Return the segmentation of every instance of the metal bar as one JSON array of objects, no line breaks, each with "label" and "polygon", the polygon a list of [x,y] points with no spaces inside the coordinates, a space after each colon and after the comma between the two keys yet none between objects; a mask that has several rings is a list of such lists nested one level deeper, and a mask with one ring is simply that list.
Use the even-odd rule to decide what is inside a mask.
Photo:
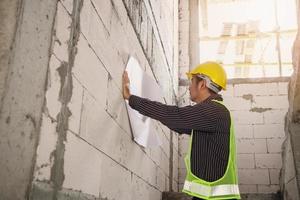
[{"label": "metal bar", "polygon": [[243,40],[247,39],[266,38],[277,36],[276,35],[278,31],[280,35],[290,35],[292,36],[297,33],[297,29],[293,29],[291,30],[277,31],[267,32],[263,32],[255,34],[242,35],[234,36],[222,36],[214,37],[204,36],[199,38],[199,41],[211,41],[228,40]]}]

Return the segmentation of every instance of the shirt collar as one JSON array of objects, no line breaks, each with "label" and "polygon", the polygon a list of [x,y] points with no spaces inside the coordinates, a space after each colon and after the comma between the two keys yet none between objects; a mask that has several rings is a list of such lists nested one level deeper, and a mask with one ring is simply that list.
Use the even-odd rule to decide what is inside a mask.
[{"label": "shirt collar", "polygon": [[203,103],[206,102],[210,102],[208,101],[214,100],[223,101],[223,99],[221,95],[219,94],[213,94],[211,95],[203,101]]}]

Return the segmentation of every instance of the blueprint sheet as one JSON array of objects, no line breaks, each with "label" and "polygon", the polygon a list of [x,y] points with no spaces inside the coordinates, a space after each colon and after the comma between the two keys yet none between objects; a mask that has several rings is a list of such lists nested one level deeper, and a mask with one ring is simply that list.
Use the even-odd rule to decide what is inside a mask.
[{"label": "blueprint sheet", "polygon": [[[163,97],[162,92],[159,86],[155,80],[143,71],[138,62],[134,57],[130,57],[126,67],[130,81],[130,92],[134,95],[163,103]],[[152,119],[141,114],[137,111],[133,109],[129,106],[128,100],[126,100],[126,104],[130,121],[134,139],[137,143],[145,147],[153,147],[161,145],[161,141],[159,137],[156,129]]]}]

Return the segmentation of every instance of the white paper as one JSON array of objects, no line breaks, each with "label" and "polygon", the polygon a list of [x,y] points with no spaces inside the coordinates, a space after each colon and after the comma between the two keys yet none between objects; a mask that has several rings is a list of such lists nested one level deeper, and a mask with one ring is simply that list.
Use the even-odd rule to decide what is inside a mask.
[{"label": "white paper", "polygon": [[[154,79],[145,73],[140,66],[138,62],[134,57],[130,57],[126,67],[130,81],[130,90],[131,94],[135,95],[140,97],[147,98],[154,101],[163,102],[163,97],[162,92],[157,83]],[[158,135],[152,119],[139,113],[139,112],[135,110],[130,107],[128,101],[126,101],[126,104],[128,112],[134,139],[137,143],[145,147],[153,147],[161,145],[161,141]]]}]

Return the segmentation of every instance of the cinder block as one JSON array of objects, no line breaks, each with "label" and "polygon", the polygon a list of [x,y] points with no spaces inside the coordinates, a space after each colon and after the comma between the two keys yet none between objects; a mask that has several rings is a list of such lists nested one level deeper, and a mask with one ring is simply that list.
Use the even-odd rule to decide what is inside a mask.
[{"label": "cinder block", "polygon": [[236,142],[237,148],[237,152],[240,153],[267,153],[266,139],[237,139]]},{"label": "cinder block", "polygon": [[253,129],[253,125],[236,125],[234,126],[235,134],[236,138],[254,138]]},{"label": "cinder block", "polygon": [[92,50],[88,45],[87,41],[81,35],[79,39],[77,47],[78,47],[78,51],[76,55],[73,70],[73,74],[76,78],[88,91],[97,101],[101,105],[105,108],[106,102],[107,91],[108,83],[108,74],[104,67]]},{"label": "cinder block", "polygon": [[284,124],[285,116],[287,113],[287,109],[282,109],[278,110],[270,110],[263,113],[264,117],[264,122],[267,124]]},{"label": "cinder block", "polygon": [[69,109],[70,109],[71,115],[69,118],[69,124],[68,126],[69,130],[70,130],[78,134],[79,134],[80,122],[82,106],[83,97],[84,93],[83,92],[83,88],[81,84],[72,76],[72,85],[73,83],[72,95],[71,99],[68,105]]},{"label": "cinder block", "polygon": [[100,191],[100,184],[101,178],[99,174],[99,169],[101,169],[102,161],[102,157],[100,156],[100,152],[90,145],[84,141],[80,139],[73,134],[69,132],[67,134],[67,141],[65,145],[64,166],[64,173],[65,177],[63,187],[82,191],[82,192],[96,196],[98,196]]},{"label": "cinder block", "polygon": [[176,151],[179,151],[179,134],[173,131],[171,134],[173,134],[173,146]]},{"label": "cinder block", "polygon": [[133,174],[132,176],[131,195],[131,199],[142,199],[146,200],[161,199],[161,191],[158,190],[153,187],[149,186],[146,182]]},{"label": "cinder block", "polygon": [[271,184],[279,184],[280,173],[280,169],[269,169],[270,178]]},{"label": "cinder block", "polygon": [[166,181],[168,178],[162,170],[158,167],[157,168],[157,172],[156,177],[157,187],[158,187],[160,191],[164,191],[166,188],[165,189],[166,185]]},{"label": "cinder block", "polygon": [[282,151],[282,145],[284,141],[284,138],[275,138],[271,139],[267,139],[267,144],[268,152],[271,153],[281,153]]},{"label": "cinder block", "polygon": [[132,199],[131,194],[131,186],[133,186],[132,177],[132,172],[128,171],[128,170],[109,158],[108,156],[102,155],[102,163],[100,169],[98,169],[98,175],[100,178],[100,185],[99,190],[100,198],[115,199],[119,199],[130,200]]},{"label": "cinder block", "polygon": [[185,169],[185,163],[184,159],[185,155],[179,155],[179,169]]},{"label": "cinder block", "polygon": [[287,95],[288,93],[288,84],[290,83],[286,82],[282,82],[278,83],[279,96],[280,95]]},{"label": "cinder block", "polygon": [[269,184],[270,182],[269,178],[269,174],[268,169],[240,169],[238,170],[239,182],[241,184]]},{"label": "cinder block", "polygon": [[169,176],[169,158],[167,158],[167,157],[163,152],[162,155],[161,159],[162,159],[160,163],[160,166],[166,175]]},{"label": "cinder block", "polygon": [[183,155],[184,155],[188,152],[189,148],[190,139],[189,141],[189,139],[185,139],[183,140],[179,140],[179,152]]},{"label": "cinder block", "polygon": [[234,120],[234,124],[239,125],[244,125],[249,124],[247,125],[258,124],[263,124],[263,115],[262,113],[258,113],[246,111],[232,111],[231,113]]},{"label": "cinder block", "polygon": [[173,179],[178,182],[178,177],[179,173],[178,170],[179,172],[178,168],[179,170],[178,166],[179,168],[178,157],[178,153],[175,153],[174,151],[173,158]]},{"label": "cinder block", "polygon": [[240,193],[243,194],[253,194],[257,193],[257,185],[240,184],[239,184]]},{"label": "cinder block", "polygon": [[[80,27],[81,25],[81,31],[87,40],[92,49],[94,50],[97,56],[101,60],[101,64],[98,64],[98,66],[104,66],[115,80],[119,80],[117,82],[118,87],[121,88],[121,84],[123,71],[125,67],[125,63],[123,61],[117,48],[113,44],[114,44],[113,40],[121,41],[118,39],[126,40],[126,34],[125,36],[122,27],[113,27],[115,28],[119,28],[118,30],[119,35],[119,39],[115,37],[110,39],[110,32],[100,19],[98,15],[108,11],[100,12],[96,13],[96,12],[90,1],[83,1],[83,6],[81,12],[81,22]],[[98,78],[102,81],[106,79]],[[129,54],[126,54],[127,59]],[[118,46],[121,48],[122,45]]]},{"label": "cinder block", "polygon": [[115,80],[113,80],[111,76],[109,76],[107,86],[107,94],[102,96],[107,97],[106,102],[105,109],[109,114],[118,124],[123,129],[128,133],[132,132],[131,131],[130,124],[127,111],[126,104],[125,106],[126,103],[123,97],[121,90],[116,84]]},{"label": "cinder block", "polygon": [[226,90],[224,91],[223,89],[220,93],[225,100],[227,97],[234,97],[234,86],[232,84],[228,84]]},{"label": "cinder block", "polygon": [[277,169],[281,169],[282,165],[282,158],[280,153],[264,154],[260,154],[256,153],[255,156],[256,167],[261,168],[268,168]]},{"label": "cinder block", "polygon": [[254,154],[237,154],[237,162],[238,168],[255,168],[255,165]]},{"label": "cinder block", "polygon": [[265,124],[263,125],[254,125],[254,138],[283,138],[285,135],[284,128],[284,124]]},{"label": "cinder block", "polygon": [[150,148],[150,155],[149,155],[152,160],[158,165],[160,164],[162,151],[161,148]]},{"label": "cinder block", "polygon": [[224,97],[224,102],[226,106],[227,106],[230,111],[234,111],[247,110],[247,111],[251,109],[251,101],[240,97]]},{"label": "cinder block", "polygon": [[257,96],[256,98],[255,96],[254,102],[252,106],[254,107],[263,108],[280,109],[287,109],[289,107],[288,100],[287,96]]},{"label": "cinder block", "polygon": [[179,169],[178,173],[179,171],[179,179],[178,180],[180,184],[183,184],[185,180],[186,176],[186,169]]},{"label": "cinder block", "polygon": [[258,193],[268,193],[268,194],[272,193],[276,193],[280,191],[280,189],[279,185],[258,185]]},{"label": "cinder block", "polygon": [[[140,176],[149,179],[149,182],[153,181],[154,173],[152,170],[155,169],[153,161],[142,150],[132,139],[132,136],[127,133],[103,110],[92,97],[87,94],[84,97],[84,104],[82,112],[81,123],[80,136],[82,137],[91,144],[123,165]],[[168,159],[164,157],[163,161],[160,161],[160,165],[168,165]]]},{"label": "cinder block", "polygon": [[73,0],[61,0],[60,2],[62,3],[67,10],[69,14],[71,14],[73,9]]},{"label": "cinder block", "polygon": [[234,92],[235,96],[241,96],[249,94],[251,94],[254,96],[265,96],[274,95],[278,95],[278,88],[277,83],[257,83],[253,84],[235,84],[234,87]]}]

